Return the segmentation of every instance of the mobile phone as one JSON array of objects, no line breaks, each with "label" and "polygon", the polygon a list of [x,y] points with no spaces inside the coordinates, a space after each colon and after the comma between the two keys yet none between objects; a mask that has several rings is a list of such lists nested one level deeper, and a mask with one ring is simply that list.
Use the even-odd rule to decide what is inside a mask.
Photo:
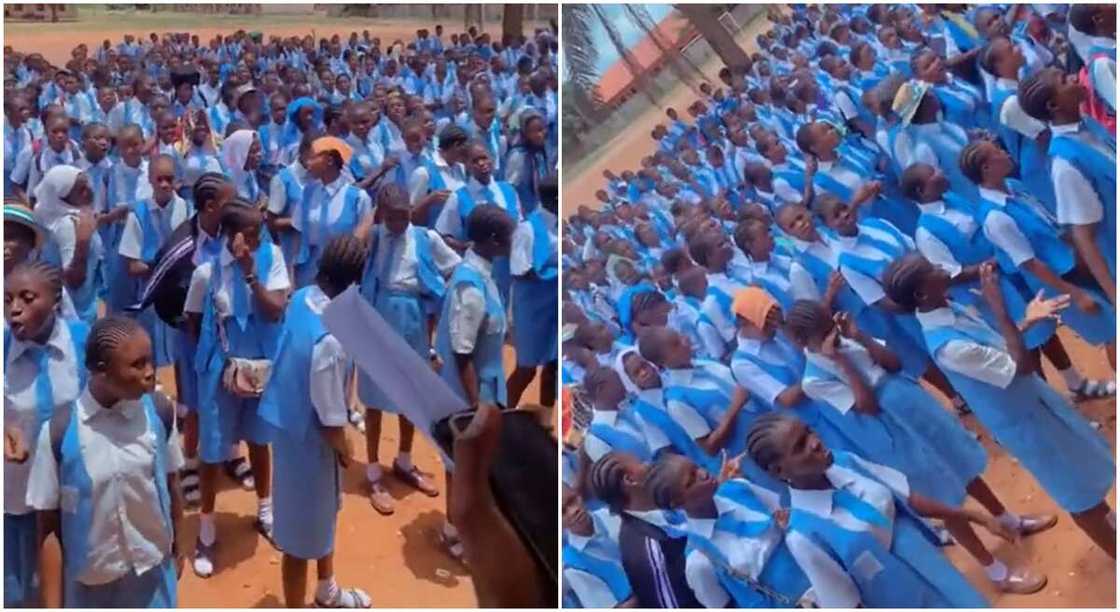
[{"label": "mobile phone", "polygon": [[[557,440],[541,426],[536,415],[523,411],[503,409],[501,415],[503,419],[498,450],[491,468],[490,481],[499,509],[513,527],[535,560],[541,575],[551,581],[554,590],[557,583],[559,539],[557,520],[559,509],[557,455],[559,449]],[[446,455],[453,458],[454,431],[462,431],[474,417],[474,411],[469,410],[451,415],[433,425],[433,437]]]}]

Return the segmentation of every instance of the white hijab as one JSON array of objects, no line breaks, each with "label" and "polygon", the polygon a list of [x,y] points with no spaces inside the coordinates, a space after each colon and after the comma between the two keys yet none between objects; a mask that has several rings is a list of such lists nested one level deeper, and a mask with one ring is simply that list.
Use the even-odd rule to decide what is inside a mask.
[{"label": "white hijab", "polygon": [[618,374],[623,385],[628,394],[637,396],[642,390],[631,378],[626,371],[624,363],[627,356],[631,354],[639,354],[637,348],[628,348],[619,352],[615,359],[614,368]]},{"label": "white hijab", "polygon": [[223,141],[221,153],[222,162],[234,180],[235,185],[241,185],[246,175],[251,173],[245,170],[245,165],[252,145],[256,136],[256,131],[244,129],[236,131]]},{"label": "white hijab", "polygon": [[36,200],[34,215],[37,222],[44,228],[48,229],[59,219],[74,213],[76,209],[63,200],[72,190],[78,177],[83,173],[79,168],[69,165],[56,165],[47,171],[43,178],[36,187],[34,193]]}]

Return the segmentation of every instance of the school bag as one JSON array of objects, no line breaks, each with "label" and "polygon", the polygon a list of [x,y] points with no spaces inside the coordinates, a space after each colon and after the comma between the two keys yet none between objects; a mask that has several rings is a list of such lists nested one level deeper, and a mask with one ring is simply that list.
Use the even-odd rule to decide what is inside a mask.
[{"label": "school bag", "polygon": [[1107,128],[1112,134],[1116,134],[1116,116],[1106,103],[1101,99],[1094,86],[1090,70],[1093,63],[1096,59],[1111,57],[1107,52],[1098,52],[1092,54],[1084,65],[1080,69],[1078,73],[1078,82],[1087,91],[1087,98],[1083,103],[1082,110]]},{"label": "school bag", "polygon": [[[56,464],[61,465],[62,461],[62,444],[65,433],[70,424],[74,403],[72,402],[56,408],[49,421],[49,431],[51,447]],[[175,415],[175,404],[168,396],[161,392],[154,392],[150,394],[157,414],[161,421],[167,434],[167,440],[171,437]]]}]

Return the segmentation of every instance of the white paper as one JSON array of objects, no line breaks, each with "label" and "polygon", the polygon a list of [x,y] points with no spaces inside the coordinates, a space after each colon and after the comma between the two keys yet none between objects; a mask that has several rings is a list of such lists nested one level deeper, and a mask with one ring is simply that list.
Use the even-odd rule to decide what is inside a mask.
[{"label": "white paper", "polygon": [[433,424],[453,414],[468,409],[467,404],[433,370],[429,361],[418,355],[362,296],[355,285],[333,299],[323,312],[322,321],[330,333],[336,337],[346,352],[400,410],[435,446],[449,470],[453,464],[432,437],[431,433]]}]

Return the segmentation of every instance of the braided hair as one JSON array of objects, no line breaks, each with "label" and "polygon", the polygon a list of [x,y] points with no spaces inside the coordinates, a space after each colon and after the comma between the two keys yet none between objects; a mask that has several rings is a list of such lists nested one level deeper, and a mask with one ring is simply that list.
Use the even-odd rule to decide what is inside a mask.
[{"label": "braided hair", "polygon": [[592,496],[604,502],[613,514],[620,514],[626,502],[626,493],[624,489],[626,475],[625,466],[619,454],[615,452],[609,452],[601,457],[591,465],[588,471],[588,485]]},{"label": "braided hair", "polygon": [[691,257],[696,263],[702,266],[707,267],[711,254],[715,247],[715,243],[713,239],[715,232],[697,232],[688,239],[688,250]]},{"label": "braided hair", "polygon": [[217,172],[206,172],[197,179],[192,189],[193,197],[197,209],[204,209],[207,203],[217,198],[223,186],[227,184],[227,180],[224,174]]},{"label": "braided hair", "polygon": [[972,141],[962,149],[959,159],[959,165],[962,173],[972,181],[978,184],[982,181],[983,175],[983,166],[985,159],[981,148],[986,141]]},{"label": "braided hair", "polygon": [[752,238],[760,232],[768,232],[769,228],[765,222],[757,218],[752,217],[744,219],[737,224],[734,233],[734,240],[737,247],[745,253],[749,251],[749,246]]},{"label": "braided hair", "polygon": [[770,471],[772,467],[780,461],[783,456],[783,450],[779,447],[777,435],[783,427],[796,418],[780,412],[769,412],[756,417],[752,423],[747,435],[747,452],[754,463],[765,471]]},{"label": "braided hair", "polygon": [[63,299],[63,276],[62,269],[55,265],[42,260],[26,260],[15,265],[8,274],[12,275],[20,273],[26,274],[30,277],[40,279],[46,283],[55,306]]},{"label": "braided hair", "polygon": [[912,252],[899,259],[892,261],[884,271],[882,277],[882,283],[884,291],[891,300],[908,311],[915,311],[918,305],[917,295],[926,276],[931,270],[930,263],[920,253]]},{"label": "braided hair", "polygon": [[324,288],[329,297],[333,297],[360,280],[365,265],[366,251],[363,241],[351,235],[343,235],[333,238],[324,249],[316,279]]},{"label": "braided hair", "polygon": [[597,366],[585,372],[582,385],[585,391],[589,393],[592,399],[596,397],[600,389],[613,377],[618,377],[618,373],[613,368],[605,366]]},{"label": "braided hair", "polygon": [[1053,120],[1053,114],[1049,106],[1056,93],[1058,83],[1061,73],[1058,69],[1045,68],[1037,72],[1020,82],[1017,92],[1019,102],[1024,112],[1033,118],[1046,122]]},{"label": "braided hair", "polygon": [[495,241],[501,244],[509,244],[514,228],[514,222],[504,209],[492,204],[484,204],[475,207],[468,216],[467,223],[467,236],[470,241],[476,244],[484,243],[491,240]]},{"label": "braided hair", "polygon": [[685,457],[672,453],[666,453],[659,458],[657,462],[652,465],[644,481],[644,485],[652,497],[655,505],[660,509],[670,510],[676,507],[675,503],[683,493],[680,478],[682,471],[690,467],[692,462]]},{"label": "braided hair", "polygon": [[409,199],[408,194],[402,186],[396,183],[388,183],[379,188],[376,200],[376,207],[396,210],[409,207]]},{"label": "braided hair", "polygon": [[667,358],[667,349],[669,341],[676,333],[672,329],[661,327],[643,329],[639,335],[636,343],[640,356],[659,367],[663,367]]},{"label": "braided hair", "polygon": [[630,309],[630,320],[632,324],[640,314],[649,311],[660,305],[667,303],[666,297],[659,291],[652,290],[635,293],[631,298]]},{"label": "braided hair", "polygon": [[108,363],[111,354],[127,339],[135,333],[147,333],[137,320],[121,315],[110,315],[96,321],[93,325],[88,336],[85,349],[85,367],[92,372],[102,372]]},{"label": "braided hair", "polygon": [[263,216],[260,210],[247,200],[241,197],[234,197],[222,208],[219,226],[221,233],[232,236],[254,225],[259,227],[263,221]]},{"label": "braided hair", "polygon": [[797,300],[786,313],[785,319],[788,333],[795,342],[802,345],[807,345],[810,339],[817,336],[823,335],[831,324],[831,319],[825,306],[815,301],[809,300]]}]

